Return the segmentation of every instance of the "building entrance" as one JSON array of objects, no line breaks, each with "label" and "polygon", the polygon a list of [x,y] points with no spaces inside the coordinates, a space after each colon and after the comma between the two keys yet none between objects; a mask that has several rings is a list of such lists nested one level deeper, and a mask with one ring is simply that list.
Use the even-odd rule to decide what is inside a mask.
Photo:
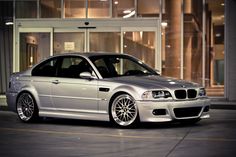
[{"label": "building entrance", "polygon": [[20,66],[19,71],[25,70],[41,60],[51,55],[64,53],[79,52],[94,52],[100,51],[105,52],[126,53],[134,56],[138,58],[144,62],[152,67],[157,69],[161,69],[158,61],[161,57],[158,56],[157,41],[157,27],[94,27],[90,28],[80,27],[78,28],[49,28],[45,29],[35,28],[21,28],[19,32],[19,52]]}]

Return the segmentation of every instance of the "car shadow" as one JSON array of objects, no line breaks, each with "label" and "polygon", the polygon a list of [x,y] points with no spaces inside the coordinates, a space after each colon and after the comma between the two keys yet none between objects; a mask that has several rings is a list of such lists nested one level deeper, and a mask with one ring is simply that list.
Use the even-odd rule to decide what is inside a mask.
[{"label": "car shadow", "polygon": [[91,127],[95,127],[115,129],[169,129],[174,128],[193,127],[199,127],[204,126],[204,123],[200,122],[199,122],[195,124],[187,124],[179,122],[145,122],[139,123],[135,126],[125,128],[121,127],[119,127],[109,122],[105,121],[84,120],[73,119],[55,118],[49,118],[43,117],[45,118],[40,118],[40,120],[36,123],[43,124],[57,125],[72,126],[76,126]]}]

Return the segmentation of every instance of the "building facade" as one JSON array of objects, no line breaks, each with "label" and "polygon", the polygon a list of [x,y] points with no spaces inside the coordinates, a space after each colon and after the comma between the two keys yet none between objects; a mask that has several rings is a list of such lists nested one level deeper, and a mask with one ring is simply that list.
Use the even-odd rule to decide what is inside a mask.
[{"label": "building facade", "polygon": [[[233,80],[236,78],[232,71],[231,67],[234,62],[235,54],[231,54],[231,48],[235,48],[234,44],[230,44],[232,40],[236,40],[232,35],[235,34],[231,26],[232,21],[234,21],[232,12],[236,2],[233,0],[16,0],[2,2],[1,7],[7,6],[12,8],[12,18],[14,25],[4,25],[3,28],[13,32],[0,38],[6,38],[12,35],[12,49],[5,51],[1,50],[1,74],[0,78],[1,84],[0,93],[4,94],[7,88],[7,83],[10,73],[25,70],[41,60],[55,54],[73,52],[106,51],[120,53],[128,53],[140,59],[152,67],[160,71],[163,75],[191,81],[199,83],[207,88],[209,96],[218,97],[228,100],[236,100],[235,92],[236,86]],[[9,19],[2,19],[2,23]],[[1,27],[1,33],[5,32]]]}]

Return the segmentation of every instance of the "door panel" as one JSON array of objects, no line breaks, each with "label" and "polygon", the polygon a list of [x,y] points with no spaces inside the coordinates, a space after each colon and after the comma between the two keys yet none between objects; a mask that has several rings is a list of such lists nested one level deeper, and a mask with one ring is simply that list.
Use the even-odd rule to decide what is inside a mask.
[{"label": "door panel", "polygon": [[55,106],[58,110],[65,110],[69,111],[82,110],[87,111],[96,110],[98,109],[97,104],[97,80],[85,79],[81,78],[80,75],[81,73],[86,72],[93,74],[93,70],[87,60],[82,57],[76,56],[69,56],[61,58],[58,66],[57,73],[58,78],[52,81],[52,99]]},{"label": "door panel", "polygon": [[59,110],[72,111],[72,110],[77,111],[83,111],[85,112],[96,111],[98,110],[97,97],[97,80],[91,80],[75,78],[76,79],[70,78],[59,78],[57,83],[53,83],[52,88],[52,99],[55,107]]}]

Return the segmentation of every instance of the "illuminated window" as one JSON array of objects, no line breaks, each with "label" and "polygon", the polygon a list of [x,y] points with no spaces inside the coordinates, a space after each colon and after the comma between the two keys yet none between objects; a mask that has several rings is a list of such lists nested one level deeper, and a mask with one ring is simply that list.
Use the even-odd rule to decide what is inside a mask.
[{"label": "illuminated window", "polygon": [[29,1],[15,1],[16,9],[16,18],[37,18],[37,0],[33,0]]},{"label": "illuminated window", "polygon": [[40,0],[40,17],[43,18],[60,18],[61,16],[61,1],[59,0]]}]

